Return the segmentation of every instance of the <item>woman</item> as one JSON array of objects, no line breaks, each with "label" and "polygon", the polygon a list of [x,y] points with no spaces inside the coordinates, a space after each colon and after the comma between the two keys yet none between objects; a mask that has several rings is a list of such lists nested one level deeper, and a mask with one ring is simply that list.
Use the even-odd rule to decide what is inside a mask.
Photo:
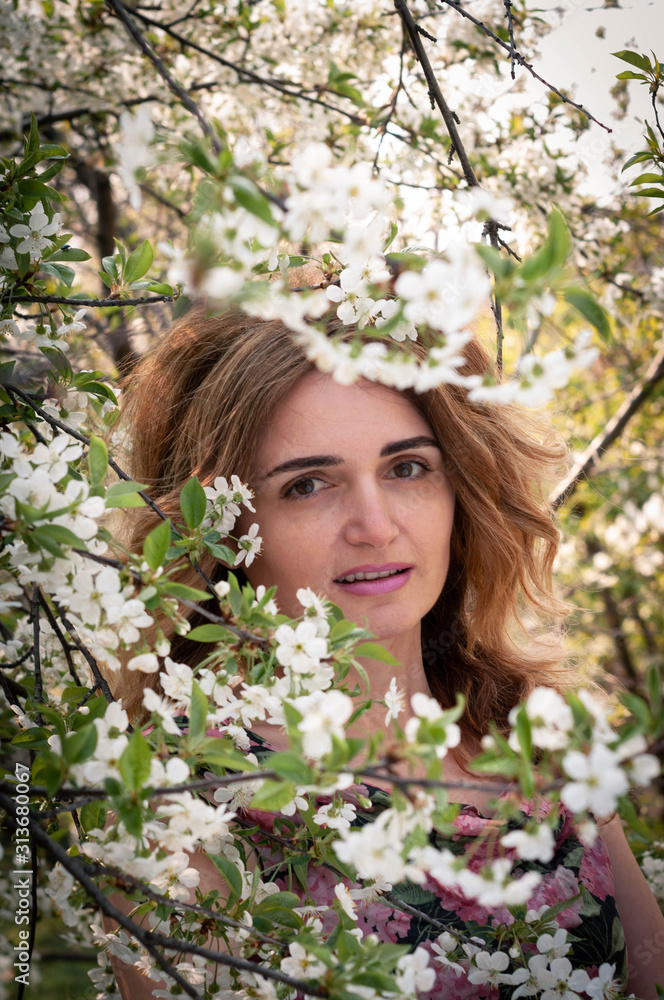
[{"label": "woman", "polygon": [[[245,571],[253,587],[276,585],[279,608],[293,618],[302,614],[296,591],[304,586],[338,604],[348,619],[369,628],[400,663],[396,668],[367,660],[374,700],[385,698],[393,675],[409,706],[413,694],[434,696],[444,708],[454,704],[456,691],[466,696],[459,747],[445,758],[444,779],[466,785],[449,796],[461,803],[459,834],[478,832],[488,822],[491,795],[477,786],[463,765],[477,752],[490,719],[506,729],[510,710],[537,685],[561,687],[569,683],[550,630],[533,638],[532,614],[562,615],[551,590],[551,569],[559,538],[544,488],[563,458],[560,446],[536,440],[537,423],[519,411],[470,405],[463,387],[447,385],[418,396],[365,381],[343,387],[308,363],[283,325],[236,314],[209,318],[200,311],[187,316],[130,379],[125,410],[132,430],[132,475],[146,484],[162,509],[177,521],[180,488],[194,473],[205,486],[221,475],[236,474],[253,487],[264,552]],[[593,850],[581,844],[571,823],[560,823],[555,856],[543,877],[551,902],[584,891],[584,906],[571,907],[566,924],[578,940],[571,955],[589,969],[609,962],[628,971],[628,988],[647,1000],[656,996],[654,982],[664,979],[661,953],[641,969],[635,959],[625,963],[619,912],[630,956],[647,940],[664,940],[664,921],[614,818],[601,824],[602,839]],[[439,884],[433,903],[443,920],[462,930],[480,917],[466,901]],[[444,963],[431,996],[499,996],[450,971]],[[116,693],[139,720],[144,686],[159,684],[158,675],[127,675]],[[256,724],[251,734],[260,753],[285,749],[285,738],[274,726]],[[384,709],[377,703],[348,732],[361,736],[383,727]],[[489,362],[478,341],[467,344],[465,374],[483,374]],[[425,933],[415,920],[381,934],[415,944]],[[130,544],[137,549],[154,523],[148,511],[132,525]],[[173,635],[172,659],[192,661],[192,643]],[[204,890],[215,886],[216,872],[210,862],[196,855]],[[216,581],[224,578],[225,567],[211,559],[201,567]],[[138,986],[127,972],[123,993],[136,997]],[[321,902],[329,902],[330,878],[320,889]],[[598,866],[602,873],[600,893],[594,893]],[[381,789],[369,789],[378,804]]]}]

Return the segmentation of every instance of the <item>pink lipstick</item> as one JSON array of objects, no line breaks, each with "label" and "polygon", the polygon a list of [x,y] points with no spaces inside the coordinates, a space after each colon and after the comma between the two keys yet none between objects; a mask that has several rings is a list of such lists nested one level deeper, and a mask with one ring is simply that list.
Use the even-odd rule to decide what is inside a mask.
[{"label": "pink lipstick", "polygon": [[405,585],[411,577],[414,566],[406,564],[393,563],[381,565],[366,565],[355,567],[346,571],[334,580],[334,583],[346,592],[363,596],[376,596],[396,591]]}]

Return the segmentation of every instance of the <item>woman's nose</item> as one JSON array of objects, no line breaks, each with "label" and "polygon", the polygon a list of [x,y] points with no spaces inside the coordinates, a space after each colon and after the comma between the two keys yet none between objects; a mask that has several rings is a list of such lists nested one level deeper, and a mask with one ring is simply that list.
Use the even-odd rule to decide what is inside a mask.
[{"label": "woman's nose", "polygon": [[378,484],[359,486],[347,499],[348,511],[344,526],[344,536],[346,541],[353,545],[367,545],[377,548],[384,548],[397,538],[399,530],[389,499],[381,490]]}]

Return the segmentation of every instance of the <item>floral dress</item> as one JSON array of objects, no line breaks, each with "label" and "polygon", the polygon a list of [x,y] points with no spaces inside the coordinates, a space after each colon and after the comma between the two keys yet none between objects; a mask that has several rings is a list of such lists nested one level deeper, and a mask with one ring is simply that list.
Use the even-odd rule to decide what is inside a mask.
[{"label": "floral dress", "polygon": [[[431,953],[430,965],[437,969],[435,987],[428,993],[419,995],[427,1000],[484,998],[507,1000],[513,996],[514,986],[479,985],[470,981],[468,963],[464,969],[440,963],[433,945],[441,932],[440,923],[469,937],[482,937],[482,929],[495,924],[511,924],[515,918],[505,906],[488,908],[465,896],[460,888],[443,885],[431,877],[421,885],[406,883],[393,886],[392,895],[421,912],[422,917],[398,909],[378,894],[356,892],[362,888],[322,865],[308,864],[306,893],[283,863],[283,856],[260,845],[261,859],[267,875],[282,889],[298,892],[303,904],[317,911],[327,933],[332,931],[336,922],[336,911],[330,908],[336,898],[335,888],[341,880],[356,898],[358,926],[364,934],[374,933],[382,940],[424,948]],[[521,860],[511,851],[514,862],[512,873],[538,872],[542,878],[528,902],[528,910],[536,910],[574,899],[555,916],[558,927],[566,930],[571,947],[566,955],[575,969],[583,969],[592,977],[605,962],[615,966],[615,977],[626,977],[626,950],[624,934],[614,896],[614,882],[609,856],[600,836],[591,847],[581,840],[570,814],[563,812],[556,827],[554,855],[548,863]],[[469,869],[477,872],[487,861],[487,841],[477,844],[477,837],[502,822],[483,816],[474,806],[462,805],[454,822],[458,833],[443,836],[434,829],[430,836],[431,845],[461,855],[473,848]],[[389,796],[383,789],[361,784],[343,795],[352,795],[354,790],[370,800],[372,807],[363,809],[358,803],[354,828],[373,822],[389,804]],[[249,732],[252,753],[263,763],[274,752],[262,738]],[[275,816],[252,810],[247,816],[267,831],[271,831]],[[531,812],[527,803],[523,805],[524,821]],[[438,927],[425,918],[434,918]]]}]

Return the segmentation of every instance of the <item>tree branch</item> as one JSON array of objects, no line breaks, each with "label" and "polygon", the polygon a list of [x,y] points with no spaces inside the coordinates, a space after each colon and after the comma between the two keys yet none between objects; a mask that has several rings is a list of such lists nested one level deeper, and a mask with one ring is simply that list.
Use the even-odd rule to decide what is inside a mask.
[{"label": "tree branch", "polygon": [[416,56],[422,67],[427,83],[432,108],[437,105],[440,111],[451,139],[452,146],[458,157],[466,180],[469,187],[480,186],[460,138],[453,114],[446,102],[439,85],[421,39],[421,31],[413,18],[407,4],[407,0],[394,0],[394,5],[408,34]]},{"label": "tree branch", "polygon": [[222,146],[215,132],[207,119],[198,106],[172,75],[166,66],[141,33],[130,16],[121,0],[106,0],[107,5],[112,9],[125,26],[128,32],[146,57],[150,60],[171,91],[176,94],[181,102],[199,123],[205,135],[210,141],[213,148],[218,155],[222,150]]},{"label": "tree branch", "polygon": [[564,95],[561,91],[541,77],[519,52],[506,43],[480,20],[472,15],[455,0],[439,0],[446,4],[480,28],[484,33],[509,53],[512,58],[523,67],[536,79],[552,92],[564,103],[574,107],[587,117],[609,133],[614,130],[605,125],[596,118],[582,105],[573,101]]},{"label": "tree branch", "polygon": [[303,91],[292,89],[276,80],[262,76],[255,72],[244,68],[197,43],[178,32],[172,30],[171,26],[163,23],[152,18],[132,6],[129,10],[134,17],[146,24],[159,29],[163,31],[185,48],[190,48],[204,55],[221,65],[234,71],[240,77],[244,77],[250,81],[275,90],[286,95],[318,105],[341,115],[358,125],[368,125],[367,119],[356,114],[330,104],[325,101],[307,94]]},{"label": "tree branch", "polygon": [[567,476],[550,495],[549,499],[554,508],[558,508],[569,498],[581,479],[587,478],[594,469],[598,461],[614,441],[619,437],[631,418],[644,404],[657,384],[664,376],[664,347],[662,347],[650,365],[643,380],[625,399],[614,415],[608,422],[602,432],[598,434],[575,464]]},{"label": "tree branch", "polygon": [[145,305],[174,301],[175,295],[154,295],[149,297],[124,299],[118,298],[108,298],[102,299],[40,295],[20,295],[14,296],[6,292],[0,296],[0,303],[7,302],[41,304],[55,304],[76,306],[105,307],[119,307]]},{"label": "tree branch", "polygon": [[[307,995],[326,998],[329,994],[325,988],[311,987],[307,983],[273,969],[266,968],[256,963],[229,955],[182,940],[177,940],[156,932],[146,931],[114,905],[86,872],[84,864],[72,857],[56,842],[43,831],[37,822],[29,818],[30,838],[63,866],[78,882],[103,913],[110,917],[140,943],[152,955],[163,970],[194,1000],[201,1000],[200,994],[179,974],[175,968],[159,951],[157,945],[172,952],[198,955],[217,964],[225,965],[285,984]],[[0,805],[16,822],[16,806],[11,798],[0,792]]]}]

